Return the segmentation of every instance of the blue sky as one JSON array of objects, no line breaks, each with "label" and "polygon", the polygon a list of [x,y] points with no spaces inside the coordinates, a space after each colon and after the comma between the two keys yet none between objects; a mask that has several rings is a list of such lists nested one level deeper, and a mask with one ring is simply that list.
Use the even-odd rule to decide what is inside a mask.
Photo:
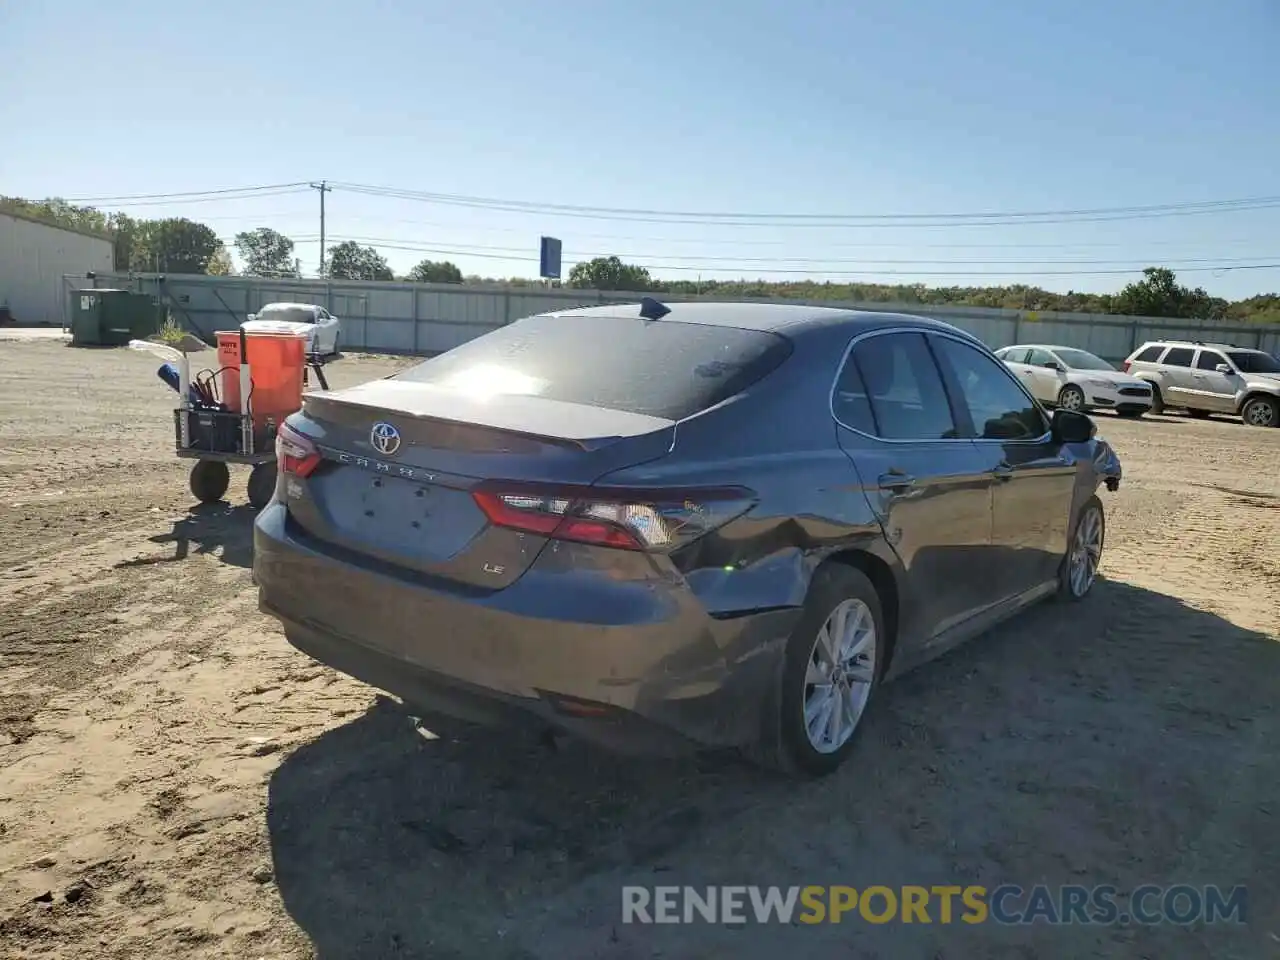
[{"label": "blue sky", "polygon": [[[776,213],[911,214],[1122,207],[1280,195],[1280,6],[1272,0],[1075,1],[931,0],[673,2],[487,0],[347,3],[226,0],[215,4],[53,0],[0,7],[0,194],[93,197],[164,193],[324,179],[418,191],[613,208]],[[1053,274],[1169,262],[1185,281],[1231,298],[1280,288],[1280,270],[1190,271],[1190,267],[1280,262],[1280,207],[1223,214],[1029,225],[788,227],[648,222],[483,210],[336,190],[327,197],[330,238],[370,238],[399,271],[424,257],[453,259],[469,274],[534,275],[539,234],[561,236],[567,256],[614,252],[665,277],[803,276],[940,284],[1026,282],[1061,290],[1116,290],[1130,275]],[[103,203],[141,215],[200,218],[226,237],[265,224],[295,236],[305,271],[317,268],[318,195],[306,190],[248,200],[142,205]]]}]

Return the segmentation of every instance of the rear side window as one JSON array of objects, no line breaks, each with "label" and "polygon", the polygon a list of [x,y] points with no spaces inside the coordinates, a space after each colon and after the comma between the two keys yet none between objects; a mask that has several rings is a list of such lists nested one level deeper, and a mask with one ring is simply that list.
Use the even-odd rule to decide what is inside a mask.
[{"label": "rear side window", "polygon": [[1163,362],[1167,365],[1186,367],[1191,367],[1195,351],[1189,348],[1171,348],[1165,356]]},{"label": "rear side window", "polygon": [[1231,352],[1230,356],[1236,367],[1240,372],[1251,373],[1280,374],[1280,360],[1263,351],[1243,351]]},{"label": "rear side window", "polygon": [[996,355],[1002,360],[1006,362],[1023,363],[1028,362],[1028,356],[1029,352],[1028,348],[1020,347],[1011,347],[1001,351],[998,351]]},{"label": "rear side window", "polygon": [[1157,345],[1144,347],[1133,359],[1134,361],[1151,362],[1156,362],[1159,358],[1163,348]]},{"label": "rear side window", "polygon": [[941,376],[923,336],[914,332],[869,337],[855,347],[850,358],[865,389],[878,437],[897,440],[925,440],[952,439],[958,435]]},{"label": "rear side window", "polygon": [[791,353],[790,341],[774,333],[713,325],[645,320],[641,318],[567,315],[529,317],[468,342],[393,377],[461,391],[534,396],[675,420],[689,417],[742,391],[775,370]]},{"label": "rear side window", "polygon": [[878,435],[878,430],[872,411],[869,397],[856,364],[851,357],[845,363],[838,378],[833,399],[833,414],[843,424],[868,435]]}]

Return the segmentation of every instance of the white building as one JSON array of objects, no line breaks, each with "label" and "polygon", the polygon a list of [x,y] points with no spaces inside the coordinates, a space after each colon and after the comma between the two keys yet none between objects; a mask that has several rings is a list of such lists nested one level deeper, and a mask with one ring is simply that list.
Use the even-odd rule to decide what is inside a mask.
[{"label": "white building", "polygon": [[65,321],[64,276],[71,275],[82,279],[74,286],[92,286],[92,282],[83,279],[88,271],[108,273],[113,269],[113,244],[105,235],[59,227],[10,212],[0,211],[0,307],[7,307],[13,320],[21,324],[47,323],[60,325]]}]

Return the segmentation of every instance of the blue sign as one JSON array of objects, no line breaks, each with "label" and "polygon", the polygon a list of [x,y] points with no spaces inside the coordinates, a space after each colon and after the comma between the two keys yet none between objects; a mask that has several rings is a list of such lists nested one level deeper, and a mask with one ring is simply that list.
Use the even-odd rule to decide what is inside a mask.
[{"label": "blue sign", "polygon": [[562,266],[562,243],[560,239],[543,236],[540,241],[540,277],[560,279]]}]

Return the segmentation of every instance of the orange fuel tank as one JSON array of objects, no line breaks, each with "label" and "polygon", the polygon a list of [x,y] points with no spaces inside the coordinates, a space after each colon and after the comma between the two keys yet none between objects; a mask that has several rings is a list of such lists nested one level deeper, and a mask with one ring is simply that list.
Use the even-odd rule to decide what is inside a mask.
[{"label": "orange fuel tank", "polygon": [[[301,408],[306,364],[306,339],[299,335],[285,334],[245,333],[246,360],[250,366],[251,386],[249,405],[256,427],[261,429],[269,417],[278,425],[283,419]],[[240,331],[221,331],[216,333],[220,378],[221,400],[232,411],[240,413]]]}]

